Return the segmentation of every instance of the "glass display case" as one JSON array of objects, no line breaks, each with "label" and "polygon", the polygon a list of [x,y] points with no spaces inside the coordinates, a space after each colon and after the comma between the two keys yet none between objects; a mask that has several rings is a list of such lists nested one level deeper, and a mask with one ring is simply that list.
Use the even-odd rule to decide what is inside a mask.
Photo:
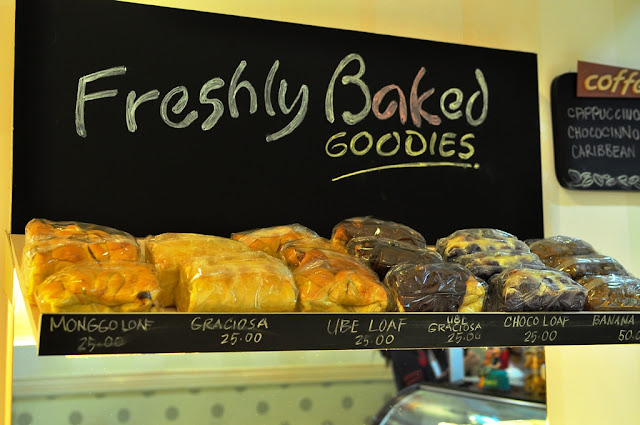
[{"label": "glass display case", "polygon": [[530,424],[541,425],[546,423],[546,404],[470,392],[423,384],[406,388],[384,406],[377,414],[372,423],[378,425],[470,425],[493,424],[505,421],[519,421],[519,425]]}]

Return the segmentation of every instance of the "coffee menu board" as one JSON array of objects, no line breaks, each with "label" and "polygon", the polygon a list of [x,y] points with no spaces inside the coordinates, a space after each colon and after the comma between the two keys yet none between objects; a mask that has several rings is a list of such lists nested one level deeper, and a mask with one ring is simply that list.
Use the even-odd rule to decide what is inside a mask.
[{"label": "coffee menu board", "polygon": [[42,315],[39,349],[39,355],[61,355],[88,354],[207,352],[372,349],[405,349],[435,347],[468,347],[558,345],[615,344],[640,343],[640,313],[608,313],[574,312],[526,313],[474,313],[458,314],[434,313],[324,314],[320,313],[250,314],[199,313],[195,314],[48,314]]},{"label": "coffee menu board", "polygon": [[576,73],[566,73],[553,80],[551,92],[556,175],[560,184],[566,188],[580,190],[613,190],[640,191],[640,100],[632,98],[610,98],[576,97]]},{"label": "coffee menu board", "polygon": [[34,217],[95,223],[121,229],[139,237],[166,232],[191,232],[227,236],[235,231],[299,222],[326,237],[343,218],[366,215],[407,224],[424,234],[429,243],[462,227],[496,227],[525,239],[543,236],[537,67],[536,54],[493,49],[104,0],[38,0],[16,4],[15,109],[12,233],[23,234],[25,224]]}]

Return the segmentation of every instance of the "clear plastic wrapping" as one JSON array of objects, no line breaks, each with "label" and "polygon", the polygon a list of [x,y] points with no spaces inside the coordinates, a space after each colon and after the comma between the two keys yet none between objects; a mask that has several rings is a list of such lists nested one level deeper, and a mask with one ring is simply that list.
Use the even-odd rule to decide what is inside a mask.
[{"label": "clear plastic wrapping", "polygon": [[[27,242],[35,242],[57,238],[65,238],[97,244],[109,242],[130,242],[133,236],[126,232],[110,227],[94,224],[75,221],[56,221],[39,218],[34,218],[28,222],[25,228],[25,237]],[[97,251],[98,255],[101,252]]]},{"label": "clear plastic wrapping", "polygon": [[204,257],[193,258],[182,266],[180,280],[175,294],[177,310],[184,312],[291,312],[295,310],[298,296],[298,291],[291,272],[281,261],[261,251],[249,251],[220,254]]},{"label": "clear plastic wrapping", "polygon": [[598,310],[613,311],[640,310],[640,279],[632,276],[623,276],[612,274],[607,275],[594,275],[581,278],[577,282],[588,290],[586,305],[587,310],[600,311]]},{"label": "clear plastic wrapping", "polygon": [[489,228],[476,228],[472,229],[462,229],[452,233],[449,236],[438,239],[436,243],[436,249],[445,261],[450,261],[454,258],[463,255],[479,252],[512,251],[529,251],[528,246],[514,235],[501,230]]},{"label": "clear plastic wrapping", "polygon": [[394,240],[411,244],[420,247],[427,247],[424,236],[417,231],[408,226],[398,223],[366,216],[367,217],[353,217],[342,221],[333,227],[331,239],[340,244],[345,245],[352,239],[358,237],[376,237]]},{"label": "clear plastic wrapping", "polygon": [[286,242],[298,239],[318,237],[316,232],[299,224],[295,223],[293,224],[276,226],[233,233],[230,238],[244,243],[255,251],[262,251],[274,257],[278,257],[278,252],[281,246]]},{"label": "clear plastic wrapping", "polygon": [[541,239],[533,240],[528,243],[530,250],[537,255],[547,266],[551,263],[553,258],[560,257],[578,255],[596,254],[595,250],[590,243],[578,238],[559,235]]},{"label": "clear plastic wrapping", "polygon": [[602,275],[606,274],[629,275],[624,268],[618,261],[611,257],[597,254],[591,254],[587,255],[577,255],[552,258],[547,264],[552,267],[568,274],[572,279],[576,280],[589,275]]},{"label": "clear plastic wrapping", "polygon": [[396,288],[399,303],[407,312],[475,312],[482,311],[486,292],[485,282],[477,278],[463,266],[452,263],[439,263],[423,262],[415,264],[407,263],[396,265],[388,272],[385,281],[389,287]]},{"label": "clear plastic wrapping", "polygon": [[527,251],[519,251],[496,251],[480,252],[460,256],[453,258],[453,261],[464,266],[471,271],[474,275],[483,279],[487,280],[492,276],[501,272],[506,269],[521,266],[542,266],[544,265],[540,260],[537,255]]},{"label": "clear plastic wrapping", "polygon": [[125,261],[113,261],[100,263],[92,262],[78,263],[65,268],[51,275],[41,284],[35,288],[34,295],[40,310],[45,313],[68,312],[144,312],[160,310],[162,306],[158,301],[158,296],[160,289],[154,267],[150,264]]},{"label": "clear plastic wrapping", "polygon": [[508,269],[499,274],[493,276],[489,281],[489,296],[487,307],[489,311],[507,311],[511,312],[526,311],[580,311],[584,309],[587,296],[587,290],[576,282],[567,274],[557,270],[544,267],[524,267]]},{"label": "clear plastic wrapping", "polygon": [[310,238],[296,239],[285,243],[278,249],[279,256],[285,263],[288,267],[293,268],[299,266],[307,252],[314,249],[321,249],[335,251],[346,254],[347,252],[346,248],[342,245],[322,237],[314,237]]},{"label": "clear plastic wrapping", "polygon": [[387,273],[393,266],[404,263],[438,262],[442,262],[442,257],[434,250],[427,248],[423,248],[407,243],[384,238],[374,237],[366,236],[368,237],[357,237],[350,240],[346,247],[348,253],[366,262],[378,275],[383,280]]},{"label": "clear plastic wrapping", "polygon": [[33,219],[25,226],[25,244],[22,254],[22,264],[23,278],[26,283],[27,298],[31,302],[35,301],[33,294],[34,289],[53,273],[74,264],[86,262],[139,261],[141,257],[140,246],[132,235],[122,231],[104,226],[86,223],[69,221],[59,222],[43,219]]},{"label": "clear plastic wrapping", "polygon": [[307,312],[374,312],[393,311],[397,308],[396,301],[396,294],[381,282],[376,274],[368,267],[352,256],[335,251],[318,249],[311,249],[306,252],[301,264],[292,271],[300,293],[299,298],[299,310]]},{"label": "clear plastic wrapping", "polygon": [[181,266],[192,258],[231,252],[247,252],[251,250],[246,244],[223,237],[189,233],[166,233],[148,237],[144,241],[146,261],[156,266],[161,289],[160,300],[165,307],[175,306],[175,289],[179,283]]}]

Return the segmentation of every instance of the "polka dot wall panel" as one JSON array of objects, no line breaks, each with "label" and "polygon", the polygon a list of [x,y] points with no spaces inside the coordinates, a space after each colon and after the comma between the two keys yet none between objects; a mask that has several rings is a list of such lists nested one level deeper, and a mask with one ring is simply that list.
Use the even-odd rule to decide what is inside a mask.
[{"label": "polka dot wall panel", "polygon": [[271,425],[318,425],[369,424],[373,415],[396,393],[393,381],[363,381],[354,382],[214,387],[166,391],[95,393],[74,396],[22,397],[13,398],[12,425],[227,425],[250,424]]}]

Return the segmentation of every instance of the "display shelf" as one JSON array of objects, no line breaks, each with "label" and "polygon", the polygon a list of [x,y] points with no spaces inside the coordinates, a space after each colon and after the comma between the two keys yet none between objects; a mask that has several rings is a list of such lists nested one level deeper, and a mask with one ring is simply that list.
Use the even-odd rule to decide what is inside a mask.
[{"label": "display shelf", "polygon": [[39,336],[39,355],[50,355],[141,353],[324,350],[378,349],[409,349],[431,347],[466,347],[611,344],[640,342],[640,318],[637,314],[551,313],[483,313],[467,314],[421,313],[338,314],[294,313],[245,314],[138,313],[134,314],[42,314]]},{"label": "display shelf", "polygon": [[[151,313],[72,313],[41,314],[35,304],[26,306],[40,355],[68,355],[264,351],[384,349],[410,349],[432,347],[462,347],[617,344],[640,343],[640,312],[530,312],[510,313],[502,312],[460,313],[185,313],[173,312]],[[17,252],[21,252],[24,236],[12,235],[11,239],[16,269],[20,266]]]}]

